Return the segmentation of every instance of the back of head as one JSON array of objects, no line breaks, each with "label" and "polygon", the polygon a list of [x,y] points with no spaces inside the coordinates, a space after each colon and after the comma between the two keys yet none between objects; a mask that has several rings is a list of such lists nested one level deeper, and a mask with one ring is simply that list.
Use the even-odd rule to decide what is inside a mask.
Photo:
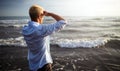
[{"label": "back of head", "polygon": [[29,11],[29,15],[32,21],[33,20],[34,20],[38,18],[43,12],[43,8],[41,6],[37,5],[34,5],[30,7]]}]

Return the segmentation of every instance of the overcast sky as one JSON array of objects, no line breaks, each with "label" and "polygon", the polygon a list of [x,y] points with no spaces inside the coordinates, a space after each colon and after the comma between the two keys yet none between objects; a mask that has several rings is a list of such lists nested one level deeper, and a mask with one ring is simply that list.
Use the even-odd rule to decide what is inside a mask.
[{"label": "overcast sky", "polygon": [[28,10],[30,6],[34,4],[38,4],[44,7],[46,10],[57,13],[64,16],[120,16],[120,0],[0,0],[0,16],[28,16]]}]

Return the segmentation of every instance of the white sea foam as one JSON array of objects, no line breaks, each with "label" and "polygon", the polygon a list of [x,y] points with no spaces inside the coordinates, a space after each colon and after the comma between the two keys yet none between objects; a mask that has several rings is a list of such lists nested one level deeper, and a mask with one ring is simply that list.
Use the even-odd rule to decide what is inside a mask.
[{"label": "white sea foam", "polygon": [[22,19],[24,20],[0,20],[0,23],[5,24],[19,24],[26,23],[30,20],[26,19]]},{"label": "white sea foam", "polygon": [[89,48],[105,45],[103,44],[107,43],[107,39],[103,39],[89,40],[70,40],[68,39],[64,40],[66,39],[62,39],[58,42],[57,43],[60,47],[73,48],[84,47]]},{"label": "white sea foam", "polygon": [[23,41],[23,37],[17,37],[19,38],[14,38],[4,39],[0,39],[0,45],[9,45],[22,46],[26,46],[26,44],[24,40]]},{"label": "white sea foam", "polygon": [[[89,40],[76,40],[64,39],[60,39],[56,41],[56,43],[55,42],[51,44],[55,44],[59,45],[60,47],[69,48],[76,48],[80,47],[89,48],[100,46],[101,46],[107,43],[107,39],[103,39]],[[0,39],[0,45],[9,45],[22,46],[27,46],[25,42],[23,37],[17,37],[19,38],[14,38],[4,39]],[[52,41],[56,40],[54,39],[50,40]]]},{"label": "white sea foam", "polygon": [[4,28],[13,27],[19,28],[24,26],[24,24],[17,25],[19,24],[11,25],[7,25],[3,24],[5,25],[0,25],[0,27],[6,27]]},{"label": "white sea foam", "polygon": [[26,24],[29,20],[28,19],[25,19],[21,20],[0,20],[0,26],[7,27],[15,27],[20,28],[18,27],[23,27],[25,23]]}]

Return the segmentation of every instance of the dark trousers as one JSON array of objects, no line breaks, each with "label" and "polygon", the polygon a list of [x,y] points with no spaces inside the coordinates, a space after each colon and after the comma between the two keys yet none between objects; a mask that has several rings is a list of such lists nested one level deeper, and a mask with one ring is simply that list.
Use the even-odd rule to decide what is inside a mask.
[{"label": "dark trousers", "polygon": [[41,68],[36,71],[52,71],[52,64],[47,64],[45,65]]}]

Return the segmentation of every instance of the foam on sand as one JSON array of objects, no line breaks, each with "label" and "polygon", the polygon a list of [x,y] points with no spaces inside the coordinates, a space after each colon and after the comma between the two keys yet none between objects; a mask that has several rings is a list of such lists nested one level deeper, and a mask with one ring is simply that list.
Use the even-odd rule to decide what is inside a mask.
[{"label": "foam on sand", "polygon": [[107,43],[108,40],[107,39],[103,39],[89,40],[69,40],[67,39],[65,40],[66,39],[62,40],[61,41],[57,43],[60,47],[73,48],[83,47],[87,48],[98,47],[103,45]]}]

